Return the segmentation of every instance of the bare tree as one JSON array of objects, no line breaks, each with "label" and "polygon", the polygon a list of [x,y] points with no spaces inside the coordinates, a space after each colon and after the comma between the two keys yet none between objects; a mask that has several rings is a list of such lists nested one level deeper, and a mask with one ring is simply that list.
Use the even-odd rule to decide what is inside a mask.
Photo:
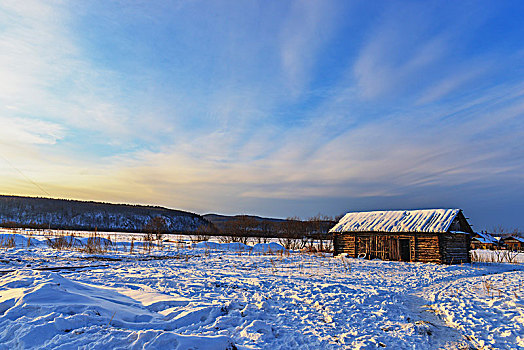
[{"label": "bare tree", "polygon": [[193,242],[197,242],[208,241],[211,234],[215,232],[216,229],[211,225],[213,224],[208,224],[206,225],[200,225],[195,231],[195,235],[192,239]]},{"label": "bare tree", "polygon": [[270,237],[274,235],[275,227],[274,223],[268,220],[261,220],[258,225],[259,231],[256,237],[257,237],[257,243],[268,243],[270,238]]},{"label": "bare tree", "polygon": [[254,235],[258,228],[259,222],[255,219],[251,217],[247,216],[239,216],[234,219],[227,221],[223,226],[222,233],[224,236],[229,237],[229,240],[233,242],[239,242],[245,244],[249,242],[250,237]]},{"label": "bare tree", "polygon": [[304,234],[305,227],[304,222],[297,217],[289,217],[284,221],[280,222],[278,226],[279,243],[285,248],[289,250],[295,250],[300,248],[300,241]]},{"label": "bare tree", "polygon": [[161,241],[165,232],[167,231],[167,226],[166,222],[164,218],[160,216],[156,216],[156,217],[151,218],[148,223],[144,226],[144,230],[147,234],[151,235],[150,240],[151,242],[153,239],[153,233],[156,239],[156,240]]}]

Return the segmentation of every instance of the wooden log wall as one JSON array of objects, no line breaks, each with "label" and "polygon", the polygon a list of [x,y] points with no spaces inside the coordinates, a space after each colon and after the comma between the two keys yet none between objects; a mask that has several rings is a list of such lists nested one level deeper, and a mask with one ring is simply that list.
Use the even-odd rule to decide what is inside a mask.
[{"label": "wooden log wall", "polygon": [[440,247],[442,254],[442,262],[447,264],[470,263],[470,235],[457,233],[455,234],[450,233],[446,233],[441,235],[440,240]]},{"label": "wooden log wall", "polygon": [[334,255],[338,255],[344,253],[345,253],[352,257],[356,257],[355,250],[355,242],[356,238],[354,233],[335,233],[333,239],[334,251]]},{"label": "wooden log wall", "polygon": [[334,255],[345,253],[352,257],[365,256],[366,259],[376,259],[401,261],[400,240],[404,239],[409,240],[410,254],[410,261],[453,264],[470,262],[469,252],[470,246],[470,239],[469,235],[448,233],[444,234],[432,233],[402,233],[398,234],[365,232],[337,233],[334,236]]},{"label": "wooden log wall", "polygon": [[415,247],[417,256],[415,261],[426,262],[438,263],[442,263],[439,240],[439,234],[417,234],[417,242]]}]

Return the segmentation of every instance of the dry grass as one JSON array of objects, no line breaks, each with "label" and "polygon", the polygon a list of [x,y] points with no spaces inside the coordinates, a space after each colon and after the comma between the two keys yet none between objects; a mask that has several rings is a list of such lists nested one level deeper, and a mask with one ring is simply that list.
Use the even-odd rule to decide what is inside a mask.
[{"label": "dry grass", "polygon": [[8,249],[15,248],[16,244],[15,243],[14,237],[11,235],[9,236],[0,238],[0,248]]},{"label": "dry grass", "polygon": [[143,250],[145,254],[146,252],[150,254],[154,244],[153,242],[154,238],[152,233],[146,233],[146,234],[143,238]]},{"label": "dry grass", "polygon": [[481,281],[481,285],[480,290],[486,295],[492,299],[497,298],[504,298],[509,296],[514,298],[516,300],[520,300],[522,292],[522,286],[519,282],[519,285],[512,284],[508,285],[505,280],[501,281],[495,281],[489,278],[483,278]]},{"label": "dry grass", "polygon": [[193,244],[205,241],[207,241],[211,238],[209,237],[211,236],[202,234],[198,234],[196,235],[190,235],[189,238],[191,242]]},{"label": "dry grass", "polygon": [[76,239],[73,232],[68,236],[66,236],[62,234],[60,234],[56,237],[55,238],[51,238],[47,237],[47,241],[46,242],[49,247],[57,250],[72,249],[76,246]]},{"label": "dry grass", "polygon": [[60,233],[53,238],[48,237],[46,242],[49,247],[58,250],[79,250],[77,251],[90,254],[105,253],[116,248],[109,235],[105,238],[100,237],[96,231],[89,235],[87,242],[83,244],[77,240],[74,232],[70,232],[67,236],[65,233]]},{"label": "dry grass", "polygon": [[91,254],[105,253],[113,248],[113,243],[111,240],[109,235],[104,239],[99,236],[96,231],[94,233],[90,234],[88,239],[86,243],[79,248],[79,251]]}]

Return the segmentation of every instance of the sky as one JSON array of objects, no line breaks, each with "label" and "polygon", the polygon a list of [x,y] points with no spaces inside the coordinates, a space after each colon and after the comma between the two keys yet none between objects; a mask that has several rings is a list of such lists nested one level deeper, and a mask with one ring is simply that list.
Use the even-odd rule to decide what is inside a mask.
[{"label": "sky", "polygon": [[500,227],[524,231],[524,5],[522,1],[275,1],[25,1],[9,0],[0,2],[0,193],[9,194],[158,205],[200,213],[253,214],[275,217],[337,215],[350,211],[431,208],[462,208],[476,231]]}]

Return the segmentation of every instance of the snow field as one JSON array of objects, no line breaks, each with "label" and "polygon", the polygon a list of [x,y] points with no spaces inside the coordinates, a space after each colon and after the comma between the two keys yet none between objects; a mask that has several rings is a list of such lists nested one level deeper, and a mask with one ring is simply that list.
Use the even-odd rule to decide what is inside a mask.
[{"label": "snow field", "polygon": [[521,269],[514,270],[491,275],[462,278],[427,288],[422,294],[432,303],[429,307],[452,326],[460,331],[476,349],[524,349],[524,287],[523,274]]},{"label": "snow field", "polygon": [[[72,251],[55,251],[44,245],[22,246],[0,251],[0,318],[0,349],[33,348],[116,348],[235,349],[375,349],[385,347],[395,349],[461,349],[470,345],[482,349],[517,349],[522,347],[524,290],[522,285],[523,269],[520,265],[501,264],[443,265],[362,260],[292,253],[266,254],[263,245],[257,254],[254,249],[236,251],[229,244],[183,249],[167,244],[162,251],[154,251],[151,255],[116,252],[95,255]],[[36,270],[59,266],[64,269],[56,271]]]}]

